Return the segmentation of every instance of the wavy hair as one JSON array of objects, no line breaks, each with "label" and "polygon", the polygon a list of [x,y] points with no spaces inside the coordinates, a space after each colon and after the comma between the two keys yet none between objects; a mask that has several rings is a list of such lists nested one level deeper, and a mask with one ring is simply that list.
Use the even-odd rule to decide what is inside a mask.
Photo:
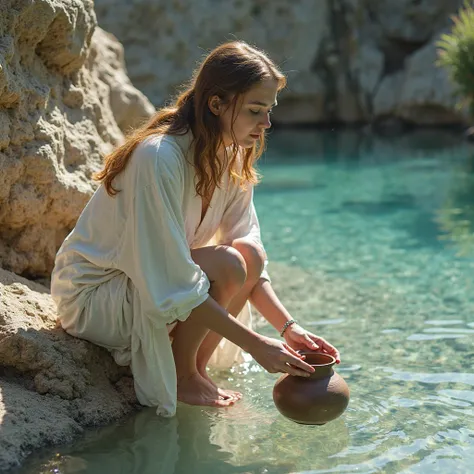
[{"label": "wavy hair", "polygon": [[218,96],[222,102],[232,108],[232,125],[235,120],[237,106],[241,97],[254,86],[266,79],[275,79],[278,84],[278,91],[286,86],[286,78],[264,52],[241,41],[233,41],[222,44],[210,52],[193,74],[187,87],[176,99],[172,105],[161,109],[146,123],[134,131],[126,138],[125,142],[106,157],[104,169],[94,175],[94,179],[103,183],[108,194],[112,196],[120,191],[113,186],[113,179],[124,170],[135,148],[146,138],[155,134],[184,135],[191,129],[193,135],[194,155],[193,165],[197,174],[196,192],[202,197],[208,196],[219,183],[228,164],[232,178],[241,182],[241,186],[258,183],[258,176],[254,165],[265,149],[265,132],[262,131],[259,141],[242,153],[242,163],[238,163],[239,148],[232,129],[231,134],[234,140],[229,153],[225,150],[225,159],[223,163],[217,159],[217,152],[223,144],[222,130],[219,118],[210,111],[208,104],[210,97]]}]

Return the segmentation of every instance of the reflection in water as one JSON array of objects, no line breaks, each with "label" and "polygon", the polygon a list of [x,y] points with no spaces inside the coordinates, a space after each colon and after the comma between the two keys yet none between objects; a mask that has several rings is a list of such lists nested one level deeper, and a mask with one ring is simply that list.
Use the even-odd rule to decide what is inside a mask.
[{"label": "reflection in water", "polygon": [[376,215],[394,212],[398,212],[402,209],[412,209],[416,207],[413,196],[409,194],[394,194],[382,199],[374,202],[368,201],[346,201],[341,204],[342,207],[353,212],[369,215]]},{"label": "reflection in water", "polygon": [[[271,422],[267,416],[244,402],[230,412],[207,410],[180,404],[176,418],[166,419],[157,417],[154,409],[147,408],[117,426],[113,426],[89,433],[71,449],[64,449],[62,454],[42,464],[40,469],[36,467],[30,471],[27,466],[23,472],[54,472],[58,474],[83,473],[92,474],[102,474],[106,472],[133,474],[214,473],[269,472],[286,473],[295,467],[295,463],[288,462],[295,454],[292,447],[292,437],[288,438],[283,435],[279,423]],[[344,436],[338,436],[337,443],[323,444],[327,447],[320,453],[325,456],[336,453],[346,446],[348,437],[343,420],[337,422],[338,430],[344,432]],[[242,428],[251,423],[260,422],[273,426],[266,438],[259,439],[246,429],[247,438],[242,440]],[[253,445],[257,445],[261,448],[266,444],[270,449],[273,443],[277,443],[274,455],[268,453],[272,461],[255,459]],[[313,442],[324,441],[327,434],[312,432]]]},{"label": "reflection in water", "polygon": [[452,186],[445,203],[442,208],[438,210],[437,217],[437,221],[441,229],[445,234],[442,238],[451,242],[460,256],[474,256],[474,205],[473,201],[474,191],[474,173],[460,176]]},{"label": "reflection in water", "polygon": [[206,411],[187,406],[181,405],[176,418],[166,419],[157,417],[154,410],[147,408],[118,427],[110,427],[97,432],[75,446],[72,455],[67,451],[58,459],[47,464],[48,469],[55,468],[61,473],[83,472],[89,474],[101,474],[105,472],[137,474],[210,473],[234,473],[254,471],[259,465],[258,461],[247,465],[234,466],[228,462],[231,457],[230,453],[224,451],[218,443],[219,439],[212,435],[212,418]]}]

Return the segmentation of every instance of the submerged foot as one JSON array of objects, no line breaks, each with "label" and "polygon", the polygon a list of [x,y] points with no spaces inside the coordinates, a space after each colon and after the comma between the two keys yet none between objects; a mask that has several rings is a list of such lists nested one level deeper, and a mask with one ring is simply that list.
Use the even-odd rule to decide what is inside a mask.
[{"label": "submerged foot", "polygon": [[217,386],[217,385],[211,378],[208,374],[205,367],[202,369],[198,369],[198,371],[202,377],[210,383],[215,387],[216,387],[220,395],[228,397],[236,398],[234,399],[239,400],[242,398],[242,393],[240,392],[228,389],[224,389]]},{"label": "submerged foot", "polygon": [[177,397],[179,401],[192,405],[204,406],[225,407],[233,405],[237,400],[237,399],[221,392],[215,385],[204,378],[199,373],[195,373],[188,376],[183,376],[178,378],[177,391]]}]

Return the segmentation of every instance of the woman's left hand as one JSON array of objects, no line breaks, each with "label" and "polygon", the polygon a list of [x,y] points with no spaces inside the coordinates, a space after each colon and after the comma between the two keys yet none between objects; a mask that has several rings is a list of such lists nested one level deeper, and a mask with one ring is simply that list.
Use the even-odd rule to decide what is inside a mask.
[{"label": "woman's left hand", "polygon": [[340,355],[338,350],[324,339],[309,332],[297,324],[295,323],[289,326],[284,333],[284,337],[288,345],[295,350],[307,350],[327,353],[336,359],[336,363],[340,364]]}]

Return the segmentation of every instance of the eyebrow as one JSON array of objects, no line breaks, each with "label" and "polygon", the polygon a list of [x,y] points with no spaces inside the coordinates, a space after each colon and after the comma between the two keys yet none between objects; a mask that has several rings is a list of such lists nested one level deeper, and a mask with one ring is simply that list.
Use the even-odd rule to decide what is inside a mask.
[{"label": "eyebrow", "polygon": [[[249,105],[257,105],[265,107],[268,107],[268,104],[265,103],[260,101],[252,101],[254,102],[250,102]],[[273,107],[277,106],[277,102],[275,102],[269,107]]]}]

